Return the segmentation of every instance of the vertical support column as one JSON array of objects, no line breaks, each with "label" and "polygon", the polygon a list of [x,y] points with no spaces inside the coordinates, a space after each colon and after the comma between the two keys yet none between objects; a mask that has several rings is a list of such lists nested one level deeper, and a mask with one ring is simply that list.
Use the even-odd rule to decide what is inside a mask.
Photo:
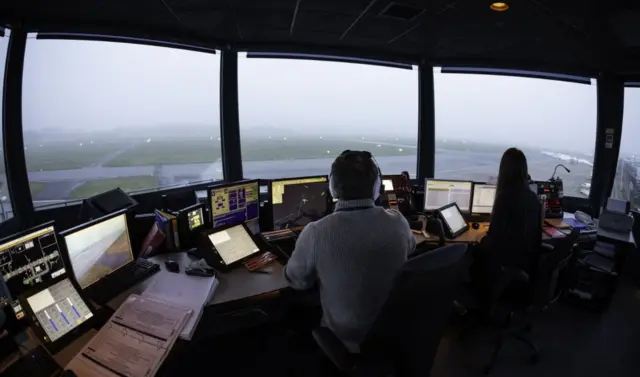
[{"label": "vertical support column", "polygon": [[604,205],[611,192],[615,178],[619,154],[624,106],[624,81],[615,75],[604,73],[599,76],[597,84],[597,126],[593,173],[589,200],[592,209],[598,211]]},{"label": "vertical support column", "polygon": [[22,90],[24,61],[27,37],[27,33],[22,28],[16,28],[11,30],[7,53],[4,77],[4,90],[2,114],[3,120],[3,142],[6,177],[13,210],[13,215],[20,228],[26,228],[32,225],[34,209],[30,189],[24,148],[22,114]]},{"label": "vertical support column", "polygon": [[433,67],[423,62],[419,66],[418,101],[419,105],[418,114],[418,129],[417,178],[419,183],[423,182],[425,178],[430,178],[434,177],[435,171],[435,125],[434,82]]},{"label": "vertical support column", "polygon": [[237,51],[230,46],[221,52],[220,87],[220,116],[221,138],[222,161],[224,180],[229,181],[243,180],[243,175],[239,123],[238,92],[238,62]]}]

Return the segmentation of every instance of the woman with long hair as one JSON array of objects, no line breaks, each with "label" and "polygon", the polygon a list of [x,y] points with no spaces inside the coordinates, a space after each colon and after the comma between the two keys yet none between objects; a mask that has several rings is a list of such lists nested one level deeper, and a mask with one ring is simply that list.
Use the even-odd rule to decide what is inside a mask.
[{"label": "woman with long hair", "polygon": [[474,257],[474,261],[471,273],[475,283],[486,286],[499,270],[500,266],[513,266],[523,269],[530,274],[534,274],[542,237],[542,224],[541,205],[537,195],[530,190],[528,169],[526,157],[520,149],[510,148],[504,152],[501,160],[496,193],[489,230],[486,235],[481,241],[479,250]]}]

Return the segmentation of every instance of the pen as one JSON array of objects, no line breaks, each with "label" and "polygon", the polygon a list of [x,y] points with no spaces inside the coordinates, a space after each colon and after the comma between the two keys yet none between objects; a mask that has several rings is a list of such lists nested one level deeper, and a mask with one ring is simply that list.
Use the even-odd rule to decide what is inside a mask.
[{"label": "pen", "polygon": [[269,274],[271,274],[271,272],[263,270],[253,270],[249,272],[254,273]]}]

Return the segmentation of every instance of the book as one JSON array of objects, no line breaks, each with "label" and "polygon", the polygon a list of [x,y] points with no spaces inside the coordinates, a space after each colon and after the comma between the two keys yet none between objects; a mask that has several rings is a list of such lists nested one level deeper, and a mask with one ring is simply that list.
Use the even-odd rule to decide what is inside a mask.
[{"label": "book", "polygon": [[177,220],[176,216],[169,213],[164,212],[160,210],[155,210],[154,213],[159,230],[165,235],[165,243],[168,250],[180,250],[180,243],[178,235],[178,227]]},{"label": "book", "polygon": [[543,227],[543,232],[553,238],[558,238],[563,237],[566,235],[558,230],[552,227]]},{"label": "book", "polygon": [[130,295],[108,321],[84,348],[71,361],[65,369],[72,370],[78,377],[111,376],[120,376],[143,377],[152,376],[156,373],[193,313],[192,309],[166,302],[162,300],[134,295]]}]

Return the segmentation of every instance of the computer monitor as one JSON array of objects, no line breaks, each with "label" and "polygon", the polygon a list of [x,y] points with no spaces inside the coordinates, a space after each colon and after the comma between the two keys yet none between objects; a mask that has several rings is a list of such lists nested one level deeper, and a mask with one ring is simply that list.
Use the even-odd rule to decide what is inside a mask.
[{"label": "computer monitor", "polygon": [[240,224],[258,218],[259,214],[259,187],[258,180],[252,180],[214,186],[209,188],[210,206],[212,222],[213,228],[223,227],[229,225]]},{"label": "computer monitor", "polygon": [[478,184],[474,184],[473,195],[473,200],[471,208],[471,214],[491,214],[495,198],[497,187],[496,185],[484,184]]},{"label": "computer monitor", "polygon": [[46,346],[54,344],[60,340],[65,336],[81,326],[94,315],[89,307],[84,301],[74,286],[67,277],[35,292],[30,293],[24,297],[23,303],[27,306],[29,311],[36,319],[40,326],[34,329]]},{"label": "computer monitor", "polygon": [[32,287],[65,274],[65,267],[61,256],[53,222],[49,222],[14,235],[0,241],[0,273],[6,284],[7,292],[5,300],[10,303],[17,318],[21,320],[24,316],[23,308],[17,299],[17,297]]},{"label": "computer monitor", "polygon": [[459,209],[455,203],[453,203],[440,209],[440,216],[444,223],[445,227],[445,232],[449,237],[454,238],[468,229],[468,225],[465,221]]},{"label": "computer monitor", "polygon": [[128,264],[134,261],[130,238],[127,223],[127,211],[116,213],[76,227],[61,233],[75,278],[79,285],[83,290]]},{"label": "computer monitor", "polygon": [[473,185],[471,181],[440,180],[432,179],[425,179],[424,206],[424,211],[433,211],[446,205],[452,203],[456,203],[462,212],[469,212]]},{"label": "computer monitor", "polygon": [[383,179],[382,182],[382,184],[384,187],[385,192],[390,192],[394,191],[393,180],[391,179]]},{"label": "computer monitor", "polygon": [[193,231],[203,226],[204,226],[204,203],[199,203],[192,206],[183,209],[179,212],[179,216],[183,216],[185,220],[186,227],[189,232]]},{"label": "computer monitor", "polygon": [[324,217],[327,211],[328,193],[328,176],[316,176],[314,177],[305,177],[276,180],[271,180],[271,198],[274,230],[303,226]]},{"label": "computer monitor", "polygon": [[224,265],[228,266],[260,251],[258,247],[243,224],[239,224],[230,228],[210,233],[208,237]]}]

